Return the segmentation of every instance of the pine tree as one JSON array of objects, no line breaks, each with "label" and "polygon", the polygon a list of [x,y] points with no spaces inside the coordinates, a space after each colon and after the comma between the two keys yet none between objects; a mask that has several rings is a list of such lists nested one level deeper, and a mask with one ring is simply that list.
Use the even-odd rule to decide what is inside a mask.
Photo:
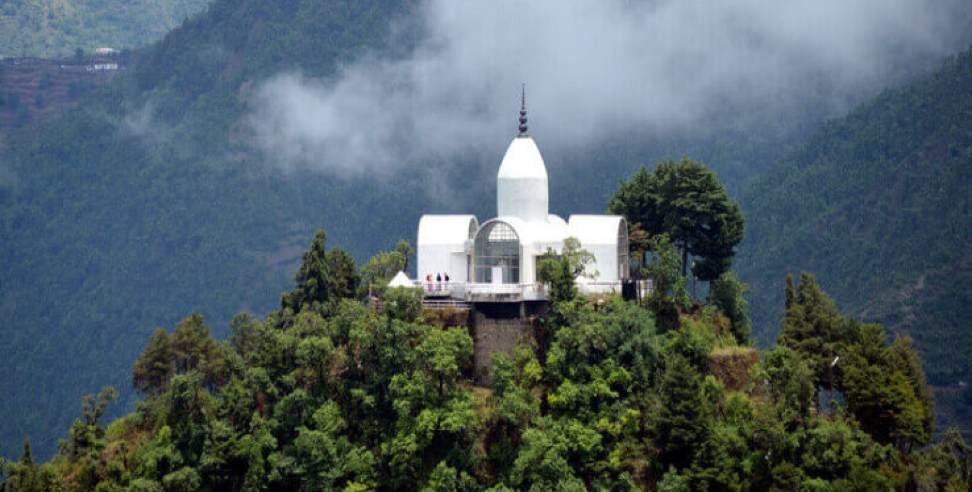
[{"label": "pine tree", "polygon": [[354,259],[350,254],[343,250],[334,247],[327,255],[327,266],[328,270],[327,287],[330,296],[332,300],[352,298],[356,295],[360,281]]},{"label": "pine tree", "polygon": [[687,275],[689,255],[698,258],[692,269],[694,275],[701,280],[712,281],[730,268],[735,247],[743,238],[743,218],[738,205],[731,201],[715,174],[701,163],[685,158],[678,162],[666,161],[659,163],[651,174],[643,165],[629,181],[623,181],[608,206],[612,213],[624,215],[630,224],[636,224],[650,235],[668,234],[682,252],[682,275]]},{"label": "pine tree", "polygon": [[146,348],[139,356],[134,365],[132,377],[132,383],[134,388],[143,394],[156,395],[161,392],[175,371],[169,336],[165,329],[158,327],[152,335]]},{"label": "pine tree", "polygon": [[655,428],[660,454],[661,464],[665,467],[671,465],[681,469],[691,464],[696,446],[708,438],[708,426],[704,413],[705,406],[701,394],[701,377],[689,361],[680,355],[671,355],[666,361],[660,389],[661,409]]},{"label": "pine tree", "polygon": [[301,266],[295,276],[296,288],[283,296],[282,303],[283,308],[289,308],[296,313],[303,309],[316,305],[325,305],[330,297],[328,290],[329,278],[328,259],[326,249],[326,231],[318,230],[308,251],[304,253]]}]

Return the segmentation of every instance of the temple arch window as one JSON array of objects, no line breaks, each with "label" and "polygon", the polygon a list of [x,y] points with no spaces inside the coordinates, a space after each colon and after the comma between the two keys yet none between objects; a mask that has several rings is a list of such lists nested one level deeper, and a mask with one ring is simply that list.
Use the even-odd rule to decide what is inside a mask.
[{"label": "temple arch window", "polygon": [[475,239],[474,252],[474,281],[478,283],[496,283],[515,284],[520,282],[520,266],[521,252],[519,236],[511,225],[501,221],[486,223],[478,232]]}]

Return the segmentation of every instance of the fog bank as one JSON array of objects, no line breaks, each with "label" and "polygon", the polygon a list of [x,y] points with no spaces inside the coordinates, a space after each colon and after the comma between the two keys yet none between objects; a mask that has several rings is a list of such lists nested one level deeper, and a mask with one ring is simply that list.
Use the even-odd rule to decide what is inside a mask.
[{"label": "fog bank", "polygon": [[280,74],[258,87],[249,119],[255,142],[272,162],[286,169],[309,168],[349,175],[382,171],[482,152],[498,153],[514,132],[521,81],[526,83],[531,130],[545,145],[584,146],[619,131],[642,131],[654,134],[681,133],[770,120],[764,124],[776,125],[789,114],[811,111],[835,115],[866,95],[871,95],[923,64],[963,48],[970,7],[955,0],[823,0],[804,2],[668,0],[648,1],[514,1],[464,2],[429,0],[420,10],[425,39],[405,58],[387,59],[377,52],[342,68],[334,80],[314,80],[295,73]]}]

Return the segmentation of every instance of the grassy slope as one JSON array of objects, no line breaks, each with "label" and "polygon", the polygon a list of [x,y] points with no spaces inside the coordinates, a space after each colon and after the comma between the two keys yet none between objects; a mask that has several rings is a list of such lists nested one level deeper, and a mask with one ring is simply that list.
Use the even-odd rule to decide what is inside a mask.
[{"label": "grassy slope", "polygon": [[942,384],[972,377],[972,245],[972,50],[948,61],[938,72],[907,87],[886,92],[841,119],[832,122],[794,154],[781,167],[757,181],[742,197],[749,230],[738,264],[743,277],[751,285],[758,335],[765,341],[774,340],[782,309],[783,279],[787,272],[812,271],[843,308],[863,319],[883,323],[891,332],[912,335],[923,354],[931,381]]},{"label": "grassy slope", "polygon": [[72,55],[77,47],[89,51],[105,46],[121,49],[144,45],[161,38],[164,34],[190,16],[203,9],[210,0],[6,0],[0,4],[0,58],[17,56],[58,57]]}]

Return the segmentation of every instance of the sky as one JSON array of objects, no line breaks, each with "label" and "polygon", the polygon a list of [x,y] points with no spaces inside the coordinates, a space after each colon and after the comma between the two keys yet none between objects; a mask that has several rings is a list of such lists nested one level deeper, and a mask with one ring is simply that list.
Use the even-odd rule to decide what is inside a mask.
[{"label": "sky", "polygon": [[411,53],[393,59],[373,52],[341,68],[337,77],[323,81],[292,72],[278,74],[260,85],[248,120],[256,144],[283,169],[310,168],[346,175],[378,174],[408,166],[497,151],[514,135],[521,87],[525,82],[531,131],[543,145],[570,148],[594,144],[616,133],[633,131],[665,136],[740,126],[778,125],[810,113],[821,117],[838,116],[852,105],[966,47],[970,7],[958,0],[817,0],[813,2],[665,0],[490,1],[466,2],[427,0],[419,10],[424,36]]}]

